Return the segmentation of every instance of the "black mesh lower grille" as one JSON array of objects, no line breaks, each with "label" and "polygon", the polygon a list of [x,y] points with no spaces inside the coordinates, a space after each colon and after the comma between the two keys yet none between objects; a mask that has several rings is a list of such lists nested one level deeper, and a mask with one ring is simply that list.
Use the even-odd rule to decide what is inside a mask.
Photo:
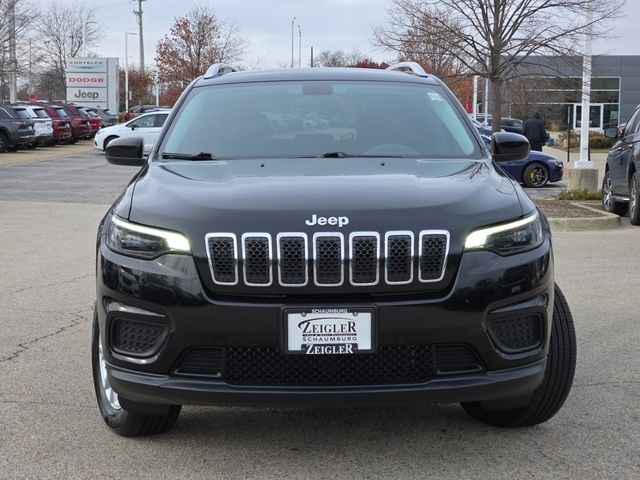
[{"label": "black mesh lower grille", "polygon": [[270,274],[271,270],[271,263],[269,241],[268,237],[246,237],[244,240],[244,249],[243,256],[244,260],[245,284],[268,285],[271,280]]},{"label": "black mesh lower grille", "polygon": [[336,285],[341,283],[343,279],[343,259],[342,238],[337,236],[322,236],[315,239],[315,276],[317,285]]},{"label": "black mesh lower grille", "polygon": [[223,365],[225,354],[225,349],[221,347],[199,348],[187,351],[182,358],[176,371],[179,374],[189,375],[210,376],[219,377],[222,373]]},{"label": "black mesh lower grille", "polygon": [[305,253],[306,249],[305,247],[306,241],[304,237],[285,237],[280,239],[279,244],[279,255],[280,283],[288,285],[302,285],[306,283],[307,279],[307,261]]},{"label": "black mesh lower grille", "polygon": [[426,234],[422,236],[421,243],[420,272],[420,279],[424,281],[433,281],[438,279],[442,276],[443,268],[446,256],[447,243],[447,237],[443,234]]},{"label": "black mesh lower grille", "polygon": [[374,236],[357,236],[352,239],[351,266],[352,283],[359,284],[372,284],[377,282],[378,278],[378,238]]},{"label": "black mesh lower grille", "polygon": [[412,277],[413,254],[412,249],[412,238],[408,235],[395,235],[387,237],[386,268],[387,282],[394,283],[409,282]]},{"label": "black mesh lower grille", "polygon": [[482,369],[481,364],[472,350],[467,345],[439,345],[434,347],[436,350],[436,362],[438,373],[451,373],[458,372],[477,371]]},{"label": "black mesh lower grille", "polygon": [[541,343],[542,337],[542,317],[537,314],[519,317],[489,321],[488,331],[498,348],[506,352],[516,352],[528,350],[537,347]]},{"label": "black mesh lower grille", "polygon": [[116,318],[111,322],[111,347],[117,352],[132,355],[143,356],[154,352],[165,337],[166,329],[164,325],[133,320]]},{"label": "black mesh lower grille", "polygon": [[408,345],[404,346],[382,346],[375,353],[350,355],[286,355],[274,348],[227,348],[225,378],[228,383],[242,385],[275,385],[310,386],[395,384],[402,383],[419,383],[428,381],[433,376],[431,351],[428,345]]},{"label": "black mesh lower grille", "polygon": [[208,241],[209,253],[211,264],[213,277],[215,281],[223,283],[233,283],[237,282],[236,274],[237,272],[237,263],[235,245],[235,240],[230,237],[211,237]]}]

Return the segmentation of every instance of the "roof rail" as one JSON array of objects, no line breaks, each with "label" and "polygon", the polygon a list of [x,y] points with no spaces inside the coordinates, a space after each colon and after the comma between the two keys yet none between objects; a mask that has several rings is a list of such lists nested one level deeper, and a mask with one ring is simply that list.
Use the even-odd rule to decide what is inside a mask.
[{"label": "roof rail", "polygon": [[398,71],[425,77],[427,76],[427,72],[423,68],[422,66],[415,62],[401,62],[390,66],[385,69],[387,70]]},{"label": "roof rail", "polygon": [[204,75],[204,79],[209,79],[229,73],[238,71],[239,70],[229,64],[221,63],[217,63],[210,66]]}]

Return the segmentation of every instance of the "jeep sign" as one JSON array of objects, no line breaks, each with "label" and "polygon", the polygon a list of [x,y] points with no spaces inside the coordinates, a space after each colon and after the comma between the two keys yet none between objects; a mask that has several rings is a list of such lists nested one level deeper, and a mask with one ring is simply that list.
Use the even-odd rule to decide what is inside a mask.
[{"label": "jeep sign", "polygon": [[65,74],[65,80],[67,94],[66,98],[68,102],[87,107],[107,108],[114,112],[119,111],[118,64],[118,58],[68,58],[67,63],[67,70]]},{"label": "jeep sign", "polygon": [[93,102],[102,102],[106,104],[107,100],[107,88],[87,88],[67,87],[67,101],[72,103]]}]

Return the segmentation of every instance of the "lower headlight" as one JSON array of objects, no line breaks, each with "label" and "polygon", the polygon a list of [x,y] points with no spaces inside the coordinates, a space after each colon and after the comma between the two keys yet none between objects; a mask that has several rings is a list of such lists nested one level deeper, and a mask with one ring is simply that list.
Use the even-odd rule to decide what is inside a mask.
[{"label": "lower headlight", "polygon": [[538,212],[536,211],[532,214],[519,220],[503,224],[476,230],[470,233],[467,237],[465,243],[465,250],[490,250],[502,255],[509,255],[522,252],[536,248],[542,243],[543,239],[541,219]]},{"label": "lower headlight", "polygon": [[190,245],[188,239],[183,235],[179,233],[146,226],[129,222],[114,215],[110,219],[106,235],[106,245],[116,253],[144,259],[151,259],[169,253],[190,253]]}]

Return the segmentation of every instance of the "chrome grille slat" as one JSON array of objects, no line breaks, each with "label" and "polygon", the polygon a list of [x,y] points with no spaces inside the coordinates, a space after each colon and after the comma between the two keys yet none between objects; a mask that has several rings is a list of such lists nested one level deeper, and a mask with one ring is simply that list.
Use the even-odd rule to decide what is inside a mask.
[{"label": "chrome grille slat", "polygon": [[277,251],[279,274],[279,282],[281,286],[292,287],[302,287],[308,285],[308,246],[307,235],[304,233],[281,233],[277,235]]},{"label": "chrome grille slat", "polygon": [[386,233],[385,238],[385,280],[387,284],[395,285],[407,284],[413,282],[414,246],[414,234],[410,231],[391,231]]},{"label": "chrome grille slat", "polygon": [[429,230],[420,232],[419,239],[419,250],[418,254],[419,262],[419,280],[424,283],[437,282],[443,279],[446,268],[446,260],[448,255],[449,243],[449,232],[442,230]]},{"label": "chrome grille slat", "polygon": [[271,236],[266,233],[246,233],[242,235],[242,253],[243,263],[244,283],[249,286],[260,286],[264,287],[272,285],[272,259]]},{"label": "chrome grille slat", "polygon": [[327,287],[330,286],[341,286],[344,281],[344,236],[340,233],[330,233],[320,232],[314,234],[313,239],[314,281],[317,286]]},{"label": "chrome grille slat", "polygon": [[278,264],[276,284],[282,287],[304,287],[310,284],[317,287],[337,287],[346,284],[356,287],[383,285],[406,285],[414,282],[431,283],[443,281],[446,270],[451,235],[445,230],[422,230],[417,235],[410,231],[390,231],[383,233],[363,231],[349,233],[347,246],[341,232],[317,232],[310,238],[303,232],[280,232],[275,239],[276,244],[273,252],[272,237],[270,233],[243,233],[239,238],[233,233],[211,233],[206,235],[205,240],[210,270],[214,284],[230,286],[240,283],[239,269],[242,265],[242,282],[249,287],[268,287],[274,284],[274,263]]},{"label": "chrome grille slat", "polygon": [[236,239],[236,235],[232,233],[210,233],[205,236],[209,266],[214,283],[221,285],[236,285],[238,282],[238,259]]},{"label": "chrome grille slat", "polygon": [[352,232],[349,238],[350,282],[352,285],[363,286],[369,286],[376,285],[379,280],[380,248],[380,235],[376,232]]}]

